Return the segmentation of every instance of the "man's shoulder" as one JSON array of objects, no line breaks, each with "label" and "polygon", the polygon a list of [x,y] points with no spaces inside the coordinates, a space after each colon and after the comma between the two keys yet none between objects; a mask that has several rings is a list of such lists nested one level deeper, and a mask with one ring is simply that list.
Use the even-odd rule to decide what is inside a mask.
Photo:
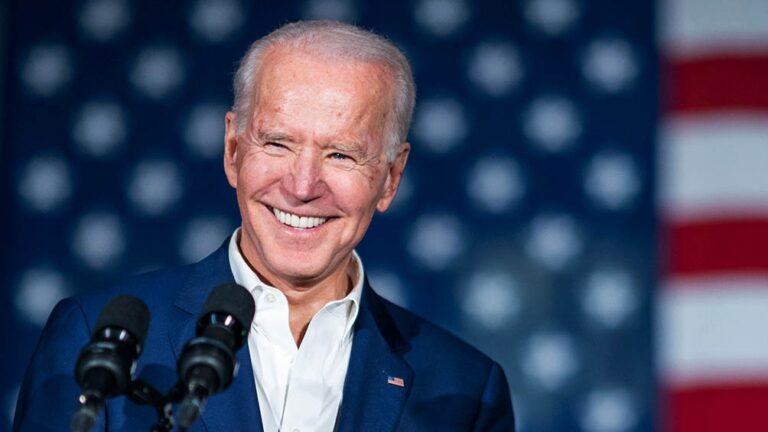
[{"label": "man's shoulder", "polygon": [[101,288],[85,293],[74,296],[71,300],[79,304],[86,311],[99,310],[111,299],[120,295],[131,295],[139,298],[146,303],[172,303],[178,294],[180,289],[188,278],[192,269],[191,265],[174,267],[146,272],[126,277],[106,288]]},{"label": "man's shoulder", "polygon": [[90,292],[75,296],[71,300],[80,305],[86,313],[98,313],[109,300],[120,295],[131,295],[139,298],[154,312],[173,305],[178,300],[184,301],[185,294],[194,293],[204,299],[209,291],[217,284],[228,281],[231,277],[228,258],[224,245],[205,258],[195,263],[170,267],[141,273],[125,277],[108,287],[96,289]]},{"label": "man's shoulder", "polygon": [[478,349],[448,330],[409,310],[379,296],[382,305],[390,316],[401,335],[409,345],[408,352],[408,357],[430,361],[438,360],[460,365],[470,365],[478,369],[486,369],[491,367],[495,362],[489,357]]}]

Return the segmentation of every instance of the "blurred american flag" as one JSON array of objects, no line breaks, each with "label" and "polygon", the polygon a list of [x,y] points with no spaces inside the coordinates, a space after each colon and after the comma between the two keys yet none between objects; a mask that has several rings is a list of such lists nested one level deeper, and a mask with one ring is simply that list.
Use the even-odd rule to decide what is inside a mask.
[{"label": "blurred american flag", "polygon": [[667,0],[660,7],[660,43],[663,66],[664,112],[659,135],[659,205],[663,232],[662,267],[663,275],[658,303],[658,342],[659,375],[663,390],[661,417],[667,431],[768,431],[768,426],[768,281],[768,1],[725,2],[688,0]]},{"label": "blurred american flag", "polygon": [[[359,250],[373,284],[382,294],[463,336],[502,363],[509,377],[521,431],[645,432],[666,424],[671,431],[702,430],[756,430],[768,393],[768,346],[762,324],[768,317],[766,210],[768,206],[768,134],[760,110],[767,107],[766,53],[768,6],[766,1],[666,0],[662,3],[607,0],[524,0],[518,1],[420,0],[373,2],[358,0],[309,0],[260,3],[243,0],[34,0],[11,0],[4,9],[2,131],[5,248],[0,299],[3,333],[0,429],[8,427],[22,374],[48,312],[61,297],[98,289],[136,272],[194,261],[216,248],[239,223],[234,194],[226,185],[221,166],[223,115],[231,101],[230,83],[234,66],[250,42],[287,21],[315,18],[347,20],[382,33],[403,48],[413,63],[419,93],[412,135],[413,152],[395,208],[376,219]],[[751,406],[751,415],[723,425]]]}]

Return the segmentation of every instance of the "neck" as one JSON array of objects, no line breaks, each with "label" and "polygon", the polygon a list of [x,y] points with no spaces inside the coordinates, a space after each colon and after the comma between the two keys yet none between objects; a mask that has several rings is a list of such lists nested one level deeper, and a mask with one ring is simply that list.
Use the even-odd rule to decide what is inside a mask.
[{"label": "neck", "polygon": [[302,340],[312,318],[329,302],[343,298],[353,289],[353,280],[349,274],[358,272],[352,270],[355,266],[351,258],[347,267],[347,271],[342,274],[343,278],[335,278],[314,286],[297,288],[292,286],[286,288],[275,286],[286,295],[289,307],[289,325],[296,344],[300,346]]},{"label": "neck", "polygon": [[300,345],[309,323],[316,313],[328,303],[346,297],[353,288],[360,275],[357,264],[353,256],[348,257],[345,265],[339,266],[339,269],[328,276],[317,280],[298,281],[286,280],[272,276],[264,269],[249,260],[238,242],[238,246],[241,255],[250,268],[254,271],[261,281],[280,290],[286,296],[289,307],[289,325],[297,346]]}]

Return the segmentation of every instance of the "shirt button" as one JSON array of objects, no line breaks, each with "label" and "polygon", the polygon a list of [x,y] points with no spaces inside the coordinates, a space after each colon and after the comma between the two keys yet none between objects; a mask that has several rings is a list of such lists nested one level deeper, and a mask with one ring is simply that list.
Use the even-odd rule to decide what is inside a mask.
[{"label": "shirt button", "polygon": [[272,293],[268,293],[266,296],[266,300],[270,303],[274,303],[276,300],[276,296]]}]

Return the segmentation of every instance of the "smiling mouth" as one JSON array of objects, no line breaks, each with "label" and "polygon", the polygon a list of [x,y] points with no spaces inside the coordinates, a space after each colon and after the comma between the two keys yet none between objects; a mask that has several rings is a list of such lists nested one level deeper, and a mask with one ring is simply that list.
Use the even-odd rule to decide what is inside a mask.
[{"label": "smiling mouth", "polygon": [[317,227],[325,223],[330,218],[307,216],[302,216],[282,211],[271,206],[270,208],[275,216],[282,224],[298,229],[309,229]]}]

